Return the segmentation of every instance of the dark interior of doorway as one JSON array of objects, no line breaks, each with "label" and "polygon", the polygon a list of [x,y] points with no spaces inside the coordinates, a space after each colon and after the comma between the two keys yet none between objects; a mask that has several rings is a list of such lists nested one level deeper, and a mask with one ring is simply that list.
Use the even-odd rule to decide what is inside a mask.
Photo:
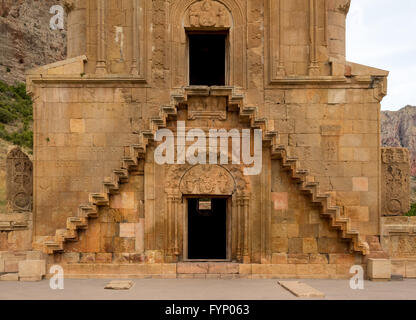
[{"label": "dark interior of doorway", "polygon": [[226,34],[209,33],[207,34],[188,34],[189,40],[189,75],[190,85],[225,86],[226,53]]},{"label": "dark interior of doorway", "polygon": [[188,201],[188,259],[209,260],[221,260],[227,258],[226,221],[227,199],[223,198],[211,198],[211,210],[199,210],[199,198],[190,198]]}]

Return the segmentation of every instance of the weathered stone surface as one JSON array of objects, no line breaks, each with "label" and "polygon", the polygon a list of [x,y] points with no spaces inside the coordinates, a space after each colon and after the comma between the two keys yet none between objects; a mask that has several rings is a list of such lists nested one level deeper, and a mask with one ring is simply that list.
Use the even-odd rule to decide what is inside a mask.
[{"label": "weathered stone surface", "polygon": [[135,237],[135,224],[131,223],[120,223],[120,237],[127,237],[131,238]]},{"label": "weathered stone surface", "polygon": [[391,276],[391,261],[388,259],[368,259],[367,269],[367,273],[368,277],[372,280],[390,280]]},{"label": "weathered stone surface", "polygon": [[81,253],[80,258],[80,263],[94,263],[95,261],[95,253]]},{"label": "weathered stone surface", "polygon": [[0,275],[0,281],[19,281],[19,278],[18,273],[6,273],[8,274]]},{"label": "weathered stone surface", "polygon": [[235,263],[209,263],[208,266],[208,273],[213,274],[237,274],[239,271],[239,264]]},{"label": "weathered stone surface", "polygon": [[393,278],[393,275],[398,275],[404,277],[406,277],[406,261],[404,260],[393,260],[392,258],[391,263],[391,273]]},{"label": "weathered stone surface", "polygon": [[[88,277],[91,272],[101,276],[115,274],[163,277],[177,274],[185,278],[205,278],[209,275],[232,278],[239,274],[258,277],[346,277],[350,265],[360,260],[370,247],[365,240],[367,235],[378,235],[379,187],[379,103],[385,93],[387,72],[345,61],[345,15],[348,10],[323,5],[322,1],[311,7],[301,0],[282,7],[275,1],[233,1],[231,5],[212,0],[194,2],[154,0],[149,8],[144,1],[125,1],[120,5],[114,0],[96,2],[98,6],[88,6],[80,0],[69,16],[69,59],[31,71],[28,77],[28,90],[34,95],[35,147],[35,246],[53,254],[63,249],[63,260],[72,275]],[[204,261],[187,262],[190,254],[189,236],[188,197],[227,199],[224,220],[226,259],[240,263]],[[216,31],[228,34],[226,67],[227,73],[221,86],[188,86],[187,31],[184,26],[196,31]],[[208,134],[211,129],[224,129],[245,134],[230,140],[229,146],[221,151],[208,148],[207,160],[218,159],[222,164],[182,162],[180,152],[174,152],[175,164],[161,164],[153,157],[164,143],[154,136],[163,127],[178,135],[173,141],[175,151],[183,146],[191,159],[201,155],[188,133]],[[251,142],[251,149],[262,154],[260,174],[246,175],[249,166],[240,157],[243,150],[231,150],[231,144],[241,143],[258,129],[262,129],[261,146]],[[214,213],[198,207],[198,215],[208,217]],[[207,227],[206,241],[216,234]],[[68,76],[75,83],[68,85]]]},{"label": "weathered stone surface", "polygon": [[416,256],[416,217],[398,216],[389,216],[387,217],[382,217],[381,220],[382,233],[381,242],[383,249],[391,258],[411,258]]},{"label": "weathered stone surface", "polygon": [[134,282],[132,281],[112,281],[106,285],[105,288],[105,289],[118,290],[127,290],[131,289],[134,284]]},{"label": "weathered stone surface", "polygon": [[410,260],[406,261],[406,277],[409,278],[416,278],[416,261],[412,259],[408,259]]},{"label": "weathered stone surface", "polygon": [[7,179],[6,183],[7,193],[7,205],[10,211],[31,211],[32,207],[33,181],[33,169],[32,162],[26,154],[18,147],[10,151],[7,156]]},{"label": "weathered stone surface", "polygon": [[304,283],[296,281],[278,281],[279,285],[286,289],[293,294],[298,297],[305,298],[324,298],[325,294],[314,288]]},{"label": "weathered stone surface", "polygon": [[284,264],[288,262],[288,258],[286,253],[273,253],[272,258],[272,263],[275,264]]},{"label": "weathered stone surface", "polygon": [[18,274],[19,274],[20,281],[39,281],[43,278],[42,277],[46,275],[46,264],[45,260],[25,260],[19,262]]},{"label": "weathered stone surface", "polygon": [[382,214],[386,216],[402,215],[408,212],[410,208],[410,175],[409,150],[404,148],[382,148],[382,196],[381,194],[382,202]]},{"label": "weathered stone surface", "polygon": [[95,262],[98,263],[111,263],[112,261],[112,254],[110,253],[96,253],[95,258]]},{"label": "weathered stone surface", "polygon": [[177,273],[180,274],[199,274],[208,273],[208,264],[204,263],[178,263],[177,266]]},{"label": "weathered stone surface", "polygon": [[67,252],[63,254],[62,258],[63,262],[68,263],[79,263],[80,259],[80,253],[74,252]]},{"label": "weathered stone surface", "polygon": [[45,256],[43,252],[39,251],[28,251],[26,254],[26,259],[29,260],[44,260]]},{"label": "weathered stone surface", "polygon": [[14,273],[18,272],[18,267],[19,261],[23,260],[24,258],[25,257],[20,258],[14,257],[10,257],[12,258],[5,259],[5,263],[4,272],[9,273]]},{"label": "weathered stone surface", "polygon": [[19,281],[24,282],[37,282],[42,280],[43,276],[37,275],[33,275],[35,276],[24,276],[20,277],[19,275]]}]

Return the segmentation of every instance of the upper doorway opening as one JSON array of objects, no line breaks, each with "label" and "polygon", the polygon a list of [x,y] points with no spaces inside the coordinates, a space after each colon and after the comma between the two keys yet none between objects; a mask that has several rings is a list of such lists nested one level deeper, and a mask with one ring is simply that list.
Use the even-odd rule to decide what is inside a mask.
[{"label": "upper doorway opening", "polygon": [[226,52],[226,48],[227,34],[223,33],[188,33],[189,49],[189,84],[192,85],[219,86],[226,86],[226,61],[227,57]]}]

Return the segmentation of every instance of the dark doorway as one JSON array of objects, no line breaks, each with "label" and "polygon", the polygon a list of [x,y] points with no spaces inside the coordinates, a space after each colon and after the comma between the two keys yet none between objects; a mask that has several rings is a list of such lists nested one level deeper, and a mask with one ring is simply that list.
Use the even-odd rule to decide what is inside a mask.
[{"label": "dark doorway", "polygon": [[188,259],[213,260],[227,258],[226,221],[227,199],[223,198],[200,199],[194,198],[190,198],[188,201]]},{"label": "dark doorway", "polygon": [[189,51],[190,85],[225,86],[226,51],[226,34],[189,34]]}]

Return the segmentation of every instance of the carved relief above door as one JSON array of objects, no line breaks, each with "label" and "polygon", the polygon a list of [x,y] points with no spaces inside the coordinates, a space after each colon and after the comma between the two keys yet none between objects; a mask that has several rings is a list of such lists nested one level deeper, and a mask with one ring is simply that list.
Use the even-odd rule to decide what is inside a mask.
[{"label": "carved relief above door", "polygon": [[167,202],[166,205],[167,211],[166,232],[167,236],[166,261],[174,261],[184,254],[184,246],[181,247],[181,241],[186,233],[185,230],[187,223],[183,220],[186,215],[186,208],[184,198],[194,198],[199,196],[206,197],[215,197],[228,198],[230,202],[230,222],[229,226],[234,226],[229,230],[230,248],[229,258],[236,261],[250,262],[250,256],[249,241],[250,202],[251,194],[249,182],[238,165],[170,165],[166,170],[165,190]]},{"label": "carved relief above door", "polygon": [[171,1],[169,20],[170,30],[170,63],[172,74],[172,88],[180,88],[188,85],[187,64],[188,66],[187,41],[187,32],[228,32],[227,45],[228,64],[227,67],[227,79],[226,84],[232,86],[240,88],[245,88],[247,79],[246,64],[246,30],[247,26],[246,21],[246,3],[242,1],[230,0],[215,1],[213,0],[179,0],[175,1]]},{"label": "carved relief above door", "polygon": [[205,27],[226,28],[230,27],[230,20],[231,20],[229,12],[226,7],[222,4],[216,1],[210,0],[205,0],[197,2],[190,7],[186,15],[185,27],[189,28],[198,27]]},{"label": "carved relief above door", "polygon": [[185,165],[170,165],[168,170],[165,188],[166,193],[170,194],[175,193],[180,196],[187,195],[221,195],[246,194],[250,193],[248,180],[243,174],[239,166],[233,165],[198,165],[192,166],[187,164]]}]

